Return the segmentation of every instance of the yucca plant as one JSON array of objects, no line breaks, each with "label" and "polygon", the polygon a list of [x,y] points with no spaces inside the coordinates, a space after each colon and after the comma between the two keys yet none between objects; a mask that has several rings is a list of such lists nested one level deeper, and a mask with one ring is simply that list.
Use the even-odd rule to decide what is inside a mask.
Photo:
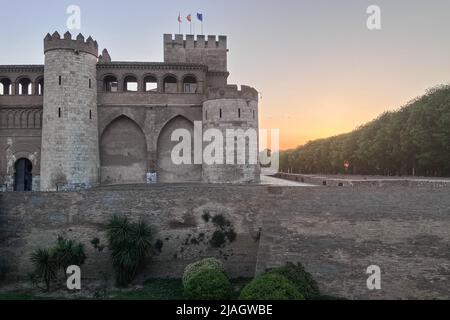
[{"label": "yucca plant", "polygon": [[111,254],[113,266],[116,276],[116,283],[120,286],[127,286],[135,278],[139,268],[142,266],[146,258],[150,256],[152,252],[152,231],[150,227],[146,222],[142,221],[135,223],[129,221],[127,217],[112,216],[107,226],[107,233],[108,243]]},{"label": "yucca plant", "polygon": [[52,280],[56,279],[56,275],[58,266],[57,262],[52,252],[47,249],[43,249],[39,248],[34,251],[31,255],[31,259],[34,269],[33,275],[35,279],[39,282],[40,281],[44,282],[46,291],[50,291],[50,285]]}]

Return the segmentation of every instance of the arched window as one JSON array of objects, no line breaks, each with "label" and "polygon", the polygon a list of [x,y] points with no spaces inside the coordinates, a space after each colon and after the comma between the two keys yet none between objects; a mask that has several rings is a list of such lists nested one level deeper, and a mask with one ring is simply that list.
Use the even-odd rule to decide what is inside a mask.
[{"label": "arched window", "polygon": [[166,76],[164,79],[164,92],[167,93],[177,93],[178,91],[177,83],[177,79],[173,76]]},{"label": "arched window", "polygon": [[137,78],[134,76],[128,76],[124,78],[123,85],[123,91],[128,92],[137,92],[138,90],[138,85]]},{"label": "arched window", "polygon": [[118,82],[116,77],[111,75],[105,77],[103,82],[104,84],[104,91],[107,92],[118,92]]},{"label": "arched window", "polygon": [[186,93],[197,93],[197,87],[198,89],[196,77],[192,76],[186,76],[183,81],[183,92]]},{"label": "arched window", "polygon": [[158,90],[158,85],[157,78],[154,76],[146,76],[144,79],[144,88],[145,92],[157,92]]},{"label": "arched window", "polygon": [[31,95],[32,93],[32,84],[30,79],[28,78],[23,78],[19,80],[18,85],[18,94],[21,95]]},{"label": "arched window", "polygon": [[7,78],[2,78],[4,79],[0,79],[0,95],[11,95],[12,88],[12,84],[11,80]]},{"label": "arched window", "polygon": [[38,78],[37,82],[36,80],[36,84],[35,93],[40,96],[43,95],[44,91],[44,79],[42,76],[41,78]]}]

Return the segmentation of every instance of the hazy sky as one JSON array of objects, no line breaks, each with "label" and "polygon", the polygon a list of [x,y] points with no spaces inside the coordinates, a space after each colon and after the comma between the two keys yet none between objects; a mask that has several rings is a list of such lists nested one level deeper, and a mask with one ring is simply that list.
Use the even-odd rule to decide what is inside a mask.
[{"label": "hazy sky", "polygon": [[[43,64],[42,40],[46,33],[57,30],[62,34],[66,29],[66,7],[71,4],[79,5],[82,10],[81,33],[91,35],[98,41],[101,48],[106,47],[114,60],[163,61],[162,33],[178,33],[177,15],[180,10],[184,17],[189,13],[203,12],[205,16],[205,34],[226,34],[229,38],[229,57],[230,83],[253,85],[263,94],[260,104],[260,127],[265,128],[281,128],[281,148],[294,147],[307,141],[349,131],[361,124],[371,120],[384,111],[396,109],[432,86],[450,82],[450,0],[388,0],[309,0],[290,0],[265,1],[257,0],[200,0],[194,1],[130,0],[126,1],[104,0],[87,1],[81,0],[63,1],[59,0],[19,1],[0,0],[1,41],[0,64]],[[381,7],[382,30],[371,31],[366,28],[367,7],[373,4]],[[188,23],[183,24],[183,33],[189,32]]]}]

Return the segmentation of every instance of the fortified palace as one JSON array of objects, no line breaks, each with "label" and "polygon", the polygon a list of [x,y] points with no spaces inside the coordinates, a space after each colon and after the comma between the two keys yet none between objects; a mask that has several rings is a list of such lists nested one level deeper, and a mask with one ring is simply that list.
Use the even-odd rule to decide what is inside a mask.
[{"label": "fortified palace", "polygon": [[[175,129],[186,129],[194,136],[194,123],[200,121],[203,130],[214,128],[224,132],[228,129],[255,129],[258,133],[258,91],[246,86],[228,85],[227,52],[227,38],[223,36],[164,35],[164,62],[114,62],[106,49],[99,55],[97,42],[80,34],[74,40],[69,32],[62,37],[57,32],[44,38],[45,65],[0,65],[0,183],[6,191],[37,191],[78,190],[104,185],[148,183],[150,177],[159,183],[203,182],[208,183],[259,183],[260,165],[247,164],[174,164],[171,158],[172,148],[180,142],[171,140]],[[192,154],[195,148],[192,142]]]}]

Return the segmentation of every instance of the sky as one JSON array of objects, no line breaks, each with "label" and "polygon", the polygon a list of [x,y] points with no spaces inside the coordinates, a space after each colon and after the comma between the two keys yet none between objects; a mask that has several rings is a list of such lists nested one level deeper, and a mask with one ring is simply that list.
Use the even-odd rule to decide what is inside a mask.
[{"label": "sky", "polygon": [[[59,31],[62,35],[66,30],[67,10],[68,5],[78,5],[81,9],[81,33],[91,35],[98,41],[101,48],[107,47],[114,61],[163,61],[162,34],[167,33],[178,33],[178,12],[185,16],[190,13],[202,12],[205,18],[204,29],[205,34],[227,35],[229,49],[228,64],[230,73],[229,84],[251,85],[261,93],[260,110],[260,127],[266,129],[280,129],[280,149],[296,147],[309,141],[351,131],[388,110],[395,110],[434,86],[448,83],[450,78],[450,41],[447,34],[450,29],[450,0],[338,0],[280,0],[274,1],[238,0],[130,0],[126,1],[106,0],[62,0],[18,1],[0,0],[0,21],[4,27],[0,29],[0,64],[43,64],[42,41],[47,32]],[[381,8],[381,30],[368,30],[366,23],[369,16],[366,11],[371,4]],[[189,33],[189,25],[185,22],[182,26],[182,33]]]}]

